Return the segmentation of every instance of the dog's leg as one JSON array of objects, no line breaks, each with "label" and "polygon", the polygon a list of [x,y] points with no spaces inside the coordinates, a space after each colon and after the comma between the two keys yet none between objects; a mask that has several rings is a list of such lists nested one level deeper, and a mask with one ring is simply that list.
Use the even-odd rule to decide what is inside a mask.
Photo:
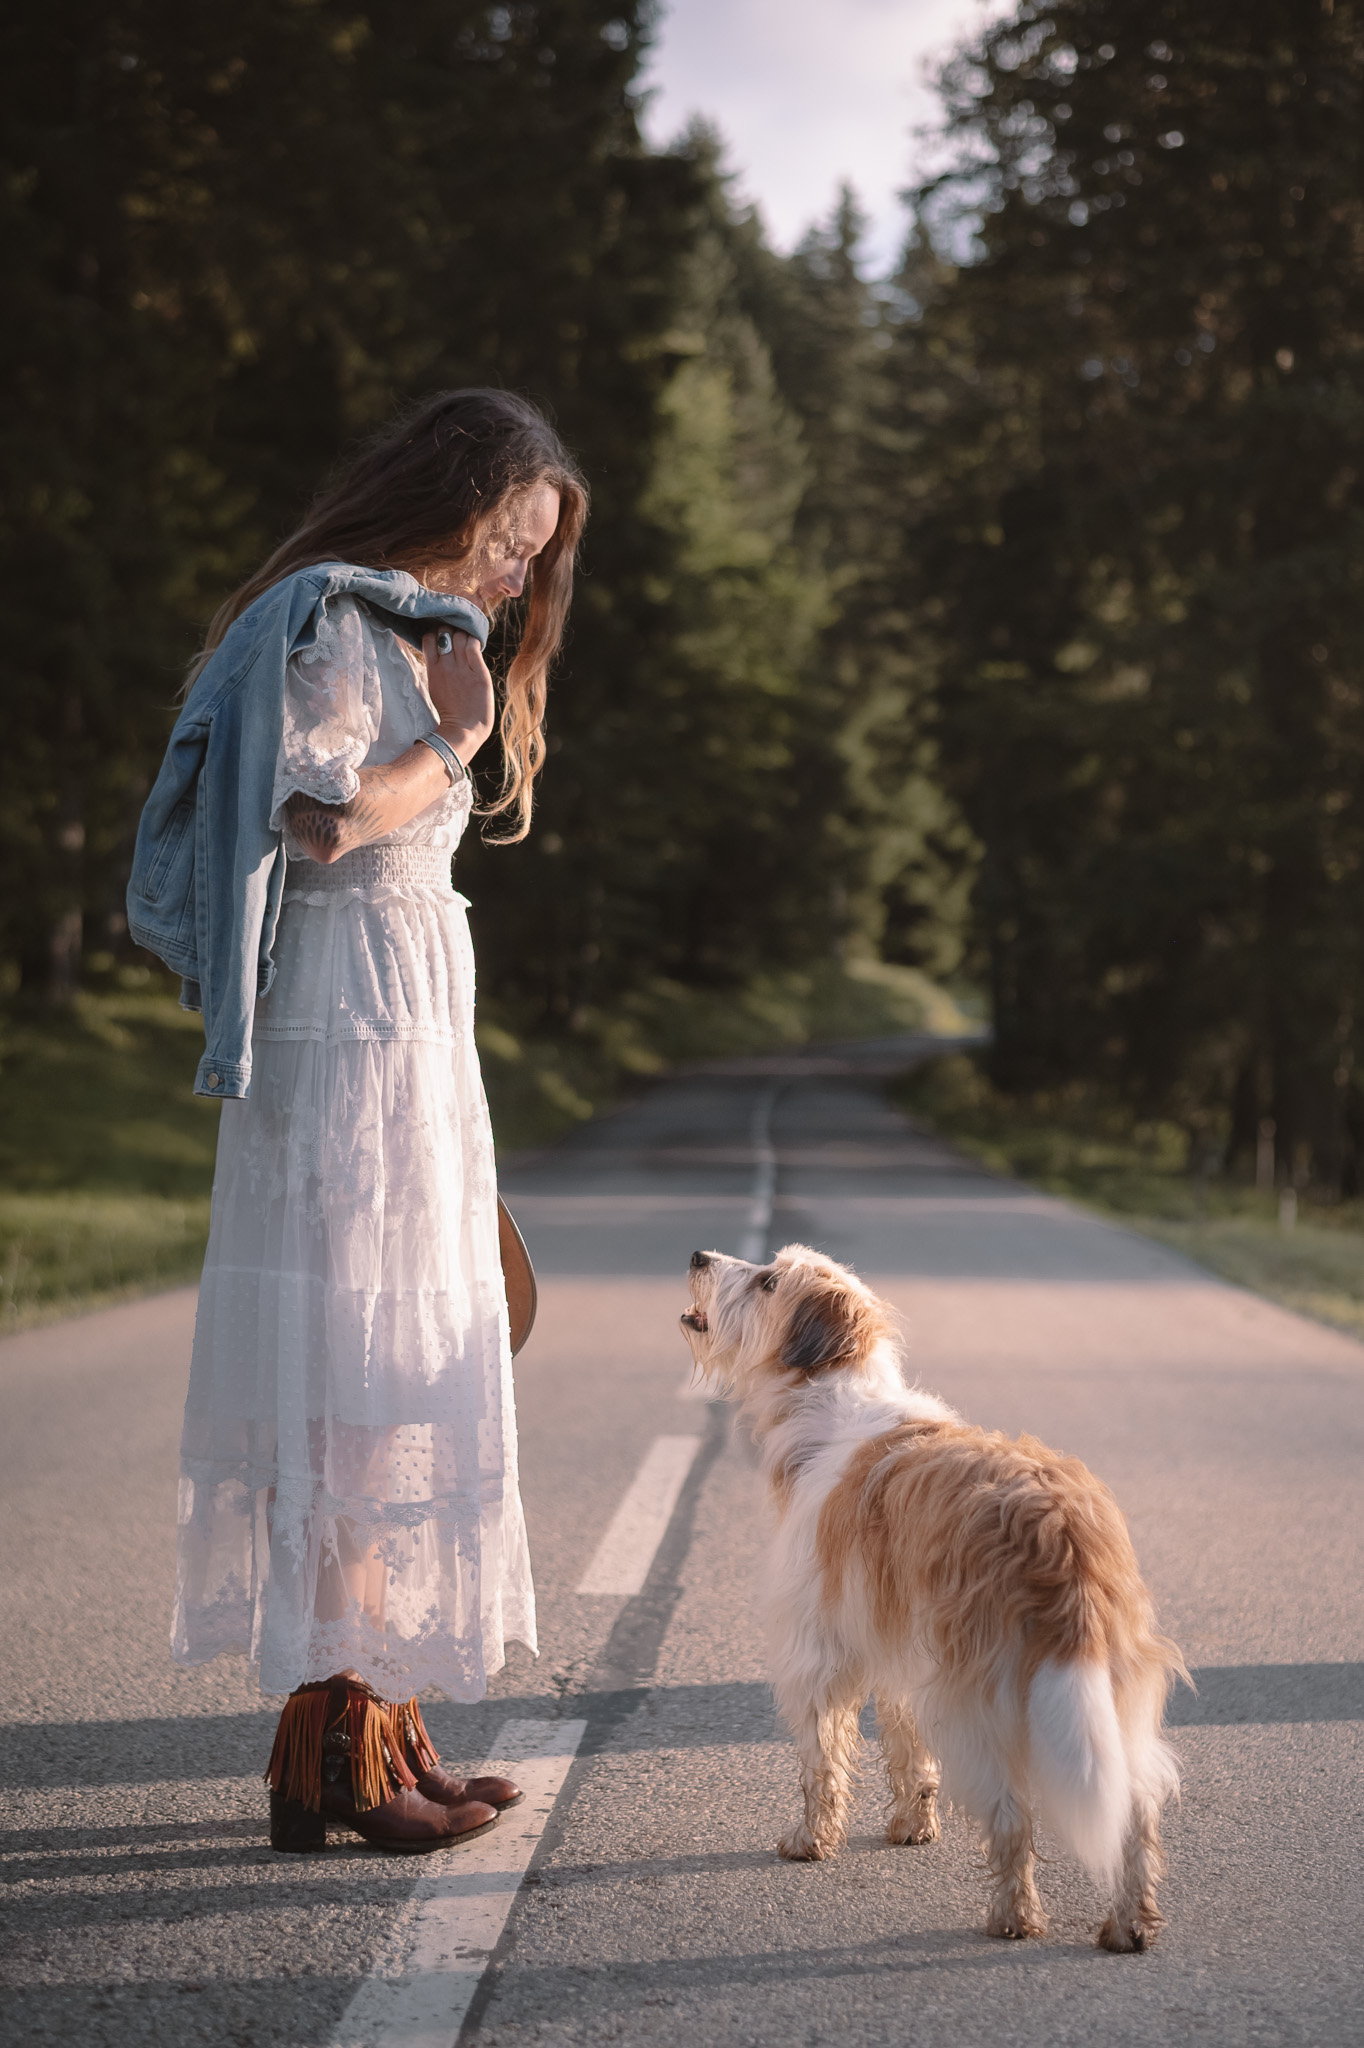
[{"label": "dog's leg", "polygon": [[1108,1951],[1122,1953],[1144,1951],[1152,1946],[1164,1921],[1157,1904],[1156,1888],[1165,1866],[1159,1831],[1159,1801],[1139,1791],[1134,1799],[1132,1819],[1124,1847],[1123,1867],[1113,1911],[1102,1925],[1097,1944]]},{"label": "dog's leg", "polygon": [[937,1840],[942,1830],[936,1803],[942,1772],[920,1740],[909,1707],[878,1692],[877,1703],[884,1763],[891,1796],[886,1832],[887,1842],[897,1845],[922,1844]]},{"label": "dog's leg", "polygon": [[822,1860],[837,1854],[845,1839],[849,1793],[860,1742],[858,1723],[862,1695],[860,1683],[854,1689],[850,1683],[839,1687],[820,1712],[811,1702],[778,1697],[778,1704],[794,1736],[800,1763],[800,1781],[805,1810],[803,1822],[778,1841],[778,1854],[790,1860]]},{"label": "dog's leg", "polygon": [[1034,1851],[1031,1816],[1010,1787],[1001,1794],[987,1818],[983,1846],[994,1889],[986,1920],[986,1933],[1000,1938],[1019,1939],[1045,1933],[1047,1922],[1034,1879]]}]

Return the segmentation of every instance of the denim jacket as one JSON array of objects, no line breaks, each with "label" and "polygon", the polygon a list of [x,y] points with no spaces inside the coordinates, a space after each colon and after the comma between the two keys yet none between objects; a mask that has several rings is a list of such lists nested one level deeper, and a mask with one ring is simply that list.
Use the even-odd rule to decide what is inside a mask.
[{"label": "denim jacket", "polygon": [[171,734],[164,761],[141,816],[127,896],[129,934],[183,977],[182,1006],[203,1011],[206,1047],[195,1078],[196,1094],[241,1099],[250,1092],[252,1011],[274,979],[273,948],[287,864],[280,832],[270,830],[272,788],[282,736],[285,671],[291,656],[312,646],[321,609],[328,598],[350,594],[364,602],[413,645],[439,620],[486,643],[489,621],[469,601],[427,589],[406,573],[332,563],[299,570],[268,589],[235,622],[196,679]]}]

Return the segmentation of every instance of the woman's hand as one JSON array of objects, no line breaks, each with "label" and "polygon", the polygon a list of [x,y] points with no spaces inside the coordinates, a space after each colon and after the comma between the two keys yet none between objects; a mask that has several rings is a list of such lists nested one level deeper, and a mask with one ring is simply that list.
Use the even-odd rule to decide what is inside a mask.
[{"label": "woman's hand", "polygon": [[451,628],[441,627],[423,635],[422,652],[426,667],[428,691],[444,738],[467,765],[493,731],[496,713],[493,683],[477,639]]},{"label": "woman's hand", "polygon": [[[389,834],[435,802],[450,786],[450,770],[430,748],[418,742],[390,763],[358,770],[358,793],[343,805],[328,805],[302,793],[291,794],[286,803],[292,836],[310,859],[328,865],[350,851]],[[496,718],[493,684],[476,638],[442,626],[424,635],[422,648],[430,698],[444,738],[466,765],[490,735]]]}]

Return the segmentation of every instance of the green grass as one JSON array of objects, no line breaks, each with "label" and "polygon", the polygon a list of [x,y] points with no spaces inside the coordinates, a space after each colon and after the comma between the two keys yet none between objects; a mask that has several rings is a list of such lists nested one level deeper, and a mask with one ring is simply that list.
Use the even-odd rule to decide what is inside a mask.
[{"label": "green grass", "polygon": [[[20,1329],[59,1315],[197,1278],[206,1239],[219,1108],[190,1092],[203,1037],[199,1018],[180,1010],[169,979],[141,967],[122,969],[109,987],[57,1012],[0,1014],[0,1331]],[[953,1033],[969,1027],[949,998],[910,971],[864,963],[758,980],[742,992],[722,995],[659,982],[612,1014],[589,1012],[553,1043],[520,1035],[493,1005],[480,1012],[479,1041],[495,1130],[502,1154],[546,1143],[619,1097],[623,1088],[685,1059],[770,1050],[818,1039],[924,1028]]]},{"label": "green grass", "polygon": [[1281,1227],[1278,1195],[1226,1178],[1190,1174],[1188,1136],[1173,1124],[1136,1122],[1120,1108],[1081,1088],[1010,1099],[993,1090],[974,1057],[954,1055],[933,1062],[895,1085],[892,1092],[897,1104],[995,1169],[1114,1216],[1233,1282],[1315,1318],[1364,1338],[1364,1204],[1300,1196],[1295,1227]]},{"label": "green grass", "polygon": [[66,1314],[197,1279],[208,1234],[209,1196],[178,1201],[152,1195],[0,1193],[0,1332],[19,1329]]},{"label": "green grass", "polygon": [[80,997],[67,1011],[7,1018],[0,1029],[0,1327],[9,1329],[196,1276],[206,1241],[218,1108],[191,1095],[192,1074],[203,1042],[199,1018],[183,1013],[167,987],[147,970],[128,969],[116,990]]}]

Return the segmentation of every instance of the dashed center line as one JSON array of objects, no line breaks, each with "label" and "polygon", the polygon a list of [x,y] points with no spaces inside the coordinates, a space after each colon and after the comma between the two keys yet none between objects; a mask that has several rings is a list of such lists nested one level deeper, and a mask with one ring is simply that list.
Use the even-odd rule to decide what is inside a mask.
[{"label": "dashed center line", "polygon": [[493,1830],[464,1847],[438,1853],[401,1914],[395,1936],[379,1969],[364,1981],[333,2034],[331,2048],[454,2048],[466,2013],[508,1921],[514,1900],[587,1727],[581,1720],[510,1720],[499,1733],[496,1756],[477,1769],[513,1775],[526,1793],[523,1803],[502,1816]]},{"label": "dashed center line", "polygon": [[776,1189],[777,1157],[772,1141],[772,1117],[782,1084],[775,1083],[763,1090],[755,1105],[750,1128],[755,1165],[747,1227],[739,1246],[738,1257],[756,1263],[763,1263],[766,1259]]},{"label": "dashed center line", "polygon": [[[754,1153],[754,1175],[745,1230],[738,1247],[738,1257],[754,1263],[766,1262],[775,1200],[778,1162],[772,1139],[773,1113],[784,1084],[773,1083],[763,1090],[755,1103],[750,1123],[750,1138]],[[677,1391],[677,1398],[684,1400],[708,1400],[715,1398],[714,1390],[690,1369]]]},{"label": "dashed center line", "polygon": [[667,1435],[655,1439],[609,1525],[576,1591],[581,1595],[630,1596],[641,1592],[701,1442],[701,1437]]}]

